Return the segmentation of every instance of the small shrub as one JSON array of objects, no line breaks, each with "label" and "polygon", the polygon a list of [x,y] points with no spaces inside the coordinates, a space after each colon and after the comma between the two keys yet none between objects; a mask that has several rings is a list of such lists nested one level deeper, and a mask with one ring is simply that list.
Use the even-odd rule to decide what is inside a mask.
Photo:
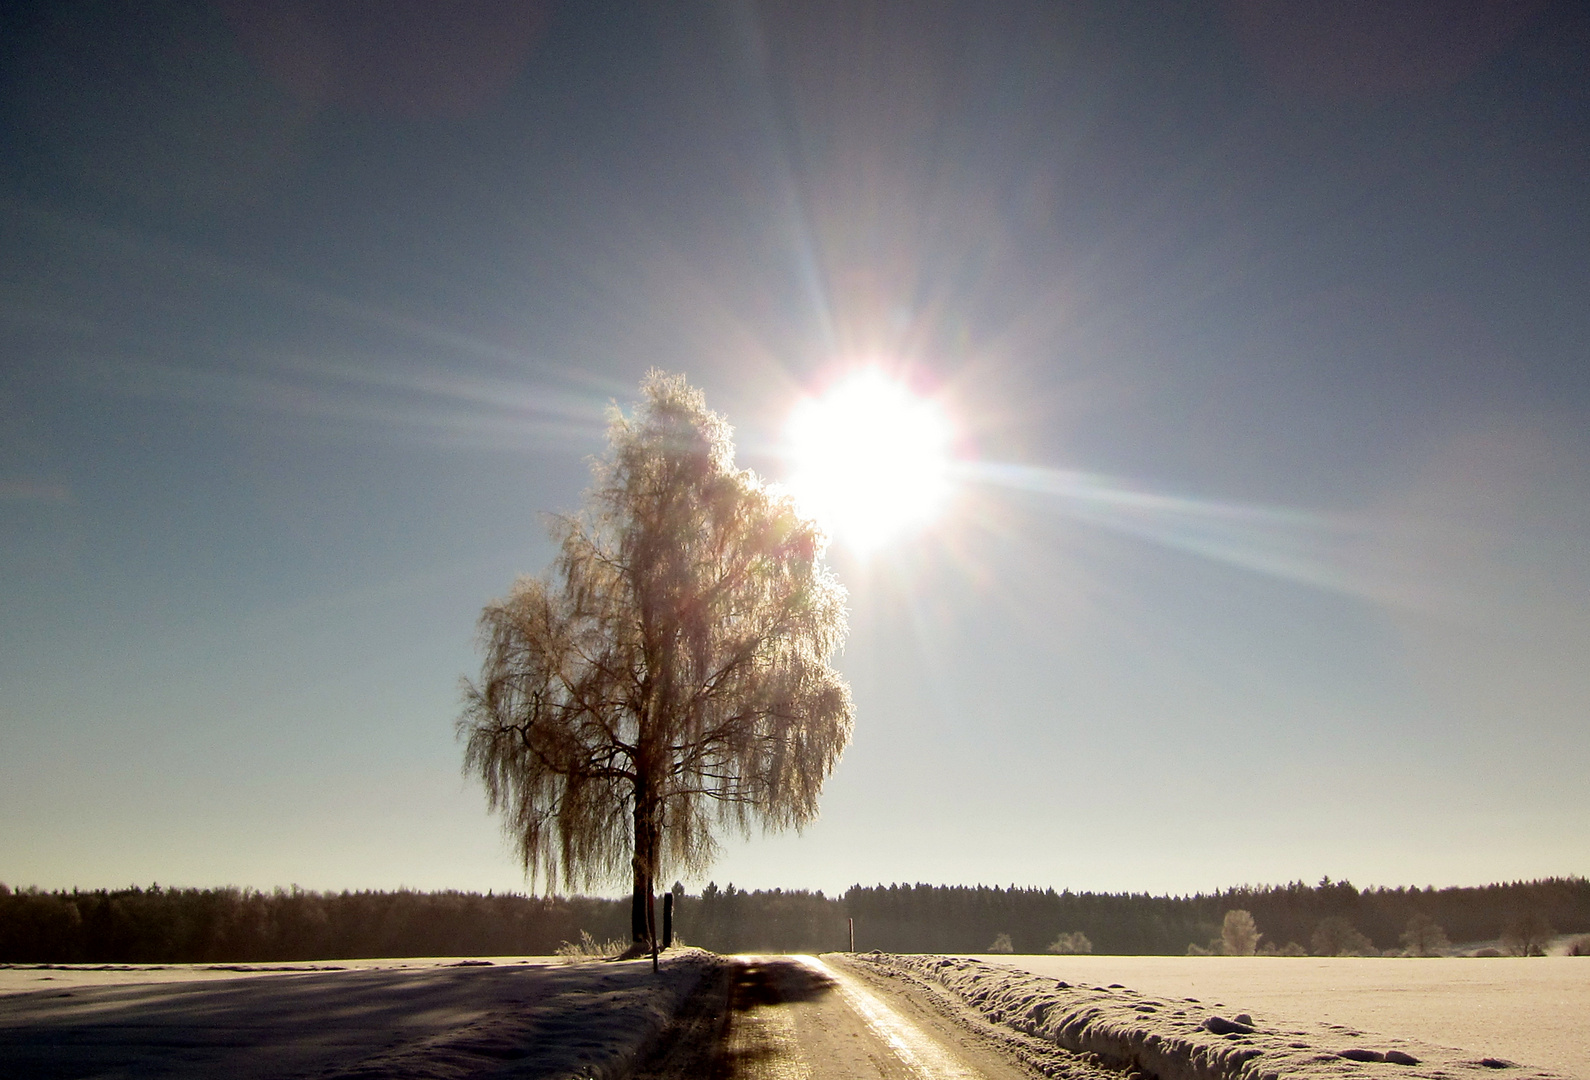
[{"label": "small shrub", "polygon": [[616,939],[598,943],[589,932],[581,929],[579,942],[571,943],[566,941],[560,944],[555,951],[555,955],[563,958],[566,963],[575,963],[583,960],[604,959],[620,955],[629,948],[630,943]]},{"label": "small shrub", "polygon": [[1568,947],[1566,955],[1583,957],[1584,956],[1590,956],[1590,934],[1579,938],[1572,942]]},{"label": "small shrub", "polygon": [[1495,958],[1503,955],[1498,949],[1486,947],[1478,950],[1472,955],[1477,958]]},{"label": "small shrub", "polygon": [[1190,943],[1187,947],[1186,955],[1191,956],[1207,956],[1211,954],[1209,950],[1195,943]]},{"label": "small shrub", "polygon": [[991,953],[1006,954],[1012,954],[1014,951],[1012,940],[1008,933],[999,933],[992,944],[988,947],[987,952]]},{"label": "small shrub", "polygon": [[1307,951],[1295,941],[1289,941],[1280,951],[1279,955],[1289,957],[1300,957],[1308,955]]}]

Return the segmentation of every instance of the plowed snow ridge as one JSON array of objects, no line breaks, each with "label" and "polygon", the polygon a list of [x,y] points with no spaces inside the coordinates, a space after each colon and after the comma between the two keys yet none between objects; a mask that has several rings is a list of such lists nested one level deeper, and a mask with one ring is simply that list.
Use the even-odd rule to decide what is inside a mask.
[{"label": "plowed snow ridge", "polygon": [[1278,1080],[1282,1077],[1310,1080],[1480,1080],[1568,1080],[1561,1074],[1424,1043],[1370,1034],[1337,1025],[1299,1023],[1216,1010],[1196,1000],[1150,997],[1124,987],[1085,987],[974,959],[873,953],[854,957],[883,972],[930,980],[952,992],[983,1017],[1072,1052],[1094,1055],[1111,1067],[1140,1071],[1162,1080]]}]

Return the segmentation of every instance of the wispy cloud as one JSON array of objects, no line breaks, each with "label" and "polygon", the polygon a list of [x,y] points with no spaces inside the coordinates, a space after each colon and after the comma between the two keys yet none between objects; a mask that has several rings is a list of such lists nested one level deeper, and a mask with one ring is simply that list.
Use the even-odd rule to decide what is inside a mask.
[{"label": "wispy cloud", "polygon": [[511,449],[539,447],[569,439],[581,443],[600,439],[608,400],[595,393],[443,369],[396,368],[370,364],[289,359],[245,364],[185,365],[136,360],[94,363],[83,368],[85,379],[103,389],[137,397],[309,419],[376,432],[448,443]]},{"label": "wispy cloud", "polygon": [[[91,390],[148,399],[301,417],[401,437],[514,449],[600,437],[612,388],[579,369],[468,332],[449,322],[343,296],[323,286],[226,260],[139,232],[106,227],[9,197],[0,197],[0,220],[29,237],[31,247],[48,255],[31,279],[9,256],[0,257],[0,270],[10,269],[21,284],[0,295],[0,325],[52,331],[54,370]],[[193,311],[211,312],[209,319],[194,320]]]},{"label": "wispy cloud", "polygon": [[26,480],[0,480],[0,503],[39,503],[59,505],[69,505],[74,501],[71,491],[66,484]]}]

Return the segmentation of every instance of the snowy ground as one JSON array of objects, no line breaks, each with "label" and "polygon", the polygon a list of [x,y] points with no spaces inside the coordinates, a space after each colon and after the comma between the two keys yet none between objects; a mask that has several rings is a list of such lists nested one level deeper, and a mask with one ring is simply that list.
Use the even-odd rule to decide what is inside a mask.
[{"label": "snowy ground", "polygon": [[1560,956],[1539,958],[1344,958],[1097,956],[983,956],[986,961],[1011,964],[1039,974],[1091,986],[1118,983],[1146,994],[1220,1002],[1236,1010],[1345,1025],[1523,1062],[1590,1080],[1590,958]]},{"label": "snowy ground", "polygon": [[[1541,1069],[1542,1053],[1522,1054],[1517,1060],[1419,1037],[1387,1025],[1378,1030],[1324,1021],[1306,1011],[1273,1009],[1256,1003],[1257,992],[1178,994],[1148,961],[1158,960],[1170,971],[1189,962],[1180,958],[1065,957],[998,957],[976,958],[870,955],[859,958],[906,979],[946,989],[983,1017],[1071,1051],[1092,1054],[1117,1067],[1134,1065],[1164,1080],[1274,1080],[1278,1077],[1360,1077],[1364,1080],[1435,1077],[1450,1080],[1511,1077],[1518,1080],[1571,1075],[1570,1069]],[[1254,958],[1247,984],[1259,987],[1278,976],[1278,959]],[[1346,992],[1327,967],[1310,975],[1320,996]],[[1236,958],[1192,958],[1206,965],[1232,964]],[[1579,993],[1590,974],[1590,965],[1565,973],[1580,976]],[[1304,986],[1306,968],[1294,964],[1294,986]],[[1575,1027],[1582,1041],[1585,1011],[1580,1010]],[[1454,968],[1488,962],[1443,960]],[[1583,1049],[1564,1045],[1557,1052],[1583,1055]],[[1055,968],[1040,976],[1021,967]],[[1379,960],[1389,968],[1414,962]],[[1526,1049],[1546,1049],[1533,1042],[1525,1035]],[[1470,989],[1483,1003],[1486,993]],[[1361,985],[1358,996],[1373,996]],[[1136,974],[1136,986],[1125,983]]]},{"label": "snowy ground", "polygon": [[661,975],[654,975],[649,960],[565,964],[551,958],[356,961],[309,964],[14,967],[0,970],[0,1077],[131,1076],[260,1078],[281,1076],[427,1078],[511,1075],[557,1078],[622,1077],[717,960],[695,949],[665,958]]},{"label": "snowy ground", "polygon": [[[959,1023],[1050,1075],[1080,1079],[1135,1063],[1163,1080],[1539,1080],[1570,1075],[1590,1080],[1585,1018],[1590,1015],[1590,960],[1578,958],[1413,960],[1341,958],[1003,957],[832,956],[810,993],[748,997],[730,1039],[757,1035],[790,1060],[809,1063],[800,1076],[860,1075],[841,1051],[862,1045],[884,1007],[860,1008],[845,971],[867,975],[877,997],[927,1032],[920,1045],[884,1024],[875,1058],[894,1062],[878,1075],[924,1077],[953,1073],[926,1065],[935,1042],[969,1062],[980,1052],[952,1029]],[[207,1077],[619,1077],[627,1074],[696,989],[721,985],[721,959],[691,949],[667,958],[660,978],[647,961],[563,963],[553,958],[415,959],[304,964],[0,966],[0,1077],[132,1076]],[[769,986],[791,981],[783,968],[822,968],[819,961],[740,958],[731,963],[769,969]],[[1000,1075],[990,1059],[975,1063],[967,1075]]]}]

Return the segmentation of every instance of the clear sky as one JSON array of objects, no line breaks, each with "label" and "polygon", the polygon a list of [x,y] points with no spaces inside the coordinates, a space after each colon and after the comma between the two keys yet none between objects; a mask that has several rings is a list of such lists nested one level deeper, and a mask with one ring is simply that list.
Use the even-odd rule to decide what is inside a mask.
[{"label": "clear sky", "polygon": [[1365,884],[1451,884],[1590,873],[1590,8],[1564,3],[967,2],[283,3],[5,4],[0,24],[0,881],[49,887],[141,884],[522,889],[525,882],[461,764],[452,726],[480,607],[550,561],[544,514],[577,506],[608,401],[629,402],[649,366],[684,372],[735,425],[742,464],[782,476],[781,432],[801,393],[862,360],[902,370],[953,418],[963,467],[953,503],[933,527],[865,556],[836,547],[831,561],[851,592],[853,635],[840,661],[858,702],[856,735],[805,835],[729,842],[708,877],[750,888],[925,881],[1171,892],[1329,876]]}]

